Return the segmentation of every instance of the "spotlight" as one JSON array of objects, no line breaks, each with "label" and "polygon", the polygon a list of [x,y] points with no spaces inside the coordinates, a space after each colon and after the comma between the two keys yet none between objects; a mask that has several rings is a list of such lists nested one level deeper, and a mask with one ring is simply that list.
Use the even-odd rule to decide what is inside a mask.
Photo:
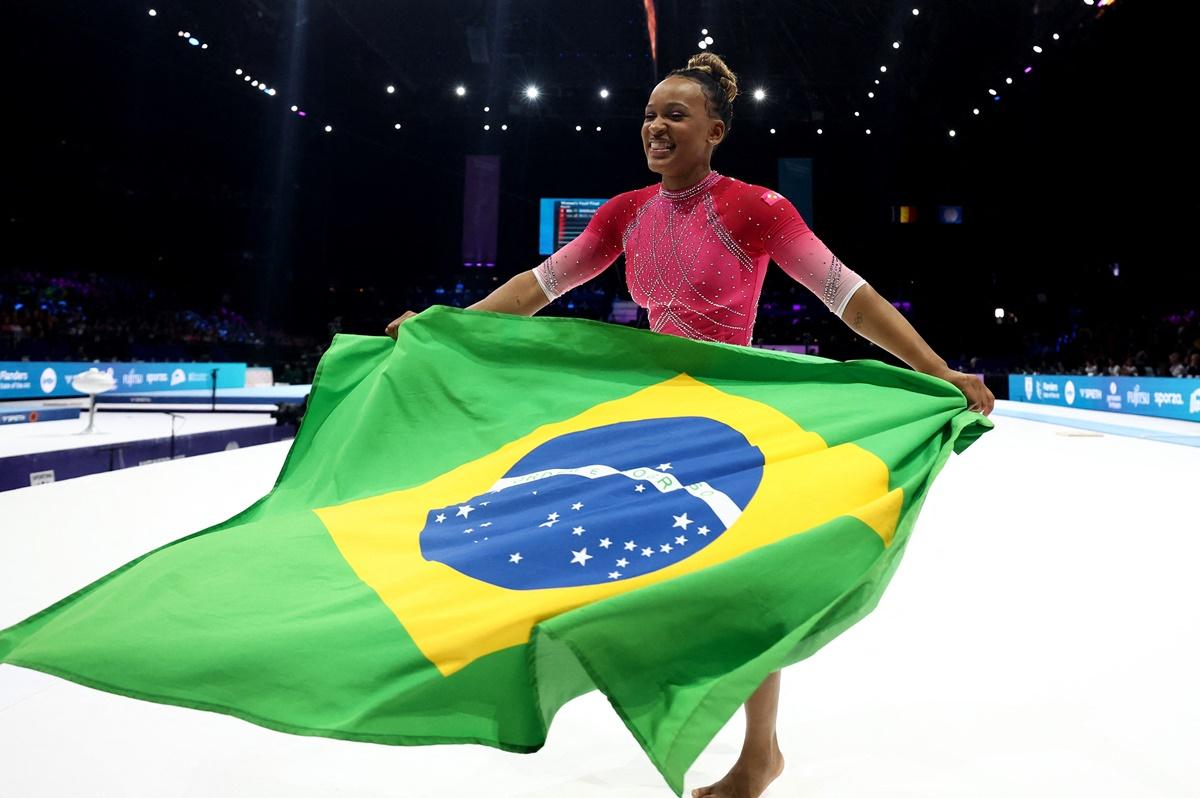
[{"label": "spotlight", "polygon": [[244,77],[244,81],[249,82],[251,79],[252,78],[248,75],[245,75]]},{"label": "spotlight", "polygon": [[774,128],[770,128],[770,134],[774,135],[776,133],[776,129]]},{"label": "spotlight", "polygon": [[956,130],[950,128],[949,132],[949,136],[952,138],[956,137]]},{"label": "spotlight", "polygon": [[328,124],[324,126],[324,132],[329,133],[333,132],[333,128],[332,126]]},{"label": "spotlight", "polygon": [[235,74],[239,76],[243,74],[243,69],[239,68],[235,69]]},{"label": "spotlight", "polygon": [[912,11],[912,15],[915,16],[919,16],[920,12],[919,8],[913,8]]},{"label": "spotlight", "polygon": [[525,88],[525,96],[529,99],[537,99],[539,95],[539,91],[537,87],[533,85],[531,85]]},{"label": "spotlight", "polygon": [[975,115],[979,115],[980,114],[980,110],[978,108],[974,108],[973,110],[973,114]]},{"label": "spotlight", "polygon": [[998,96],[998,95],[997,91],[993,89],[989,89],[988,92],[992,97]]},{"label": "spotlight", "polygon": [[395,92],[395,86],[390,84],[386,86],[386,93],[390,94],[394,94]]},{"label": "spotlight", "polygon": [[607,99],[609,96],[609,92],[606,88],[602,88],[599,92],[599,96],[604,99]]},{"label": "spotlight", "polygon": [[1052,35],[1052,39],[1055,41],[1059,41],[1061,37],[1060,36],[1059,34],[1055,33],[1053,34]]},{"label": "spotlight", "polygon": [[482,126],[485,131],[489,131],[490,129],[490,125],[486,124]]},{"label": "spotlight", "polygon": [[893,49],[897,49],[896,50],[900,49],[900,42],[895,40],[892,44]]},{"label": "spotlight", "polygon": [[874,92],[868,92],[867,94],[868,98],[873,99],[875,96]]},{"label": "spotlight", "polygon": [[266,93],[270,96],[275,96],[277,92],[275,88],[270,88]]},{"label": "spotlight", "polygon": [[397,130],[403,129],[401,123],[395,123],[394,125],[394,129]]},{"label": "spotlight", "polygon": [[854,115],[856,118],[860,117],[860,112],[855,110]]},{"label": "spotlight", "polygon": [[1011,77],[1007,77],[1005,80],[1006,84],[1011,85],[1013,82]]},{"label": "spotlight", "polygon": [[582,130],[582,128],[580,125],[576,125],[574,129],[578,132]]},{"label": "spotlight", "polygon": [[882,73],[886,73],[887,71],[887,67],[885,66],[881,66],[880,68],[880,72]]},{"label": "spotlight", "polygon": [[1043,52],[1043,48],[1039,45],[1035,45],[1032,50],[1036,53],[1040,54]]},{"label": "spotlight", "polygon": [[707,44],[702,40],[697,43],[699,44],[698,45],[699,49],[703,50],[707,49]]},{"label": "spotlight", "polygon": [[701,30],[701,34],[704,35],[708,35],[708,28],[707,30],[706,28]]},{"label": "spotlight", "polygon": [[1003,319],[1005,315],[1005,312],[1003,308],[997,307],[994,311],[994,317],[998,320]]},{"label": "spotlight", "polygon": [[490,112],[490,106],[485,106],[482,110],[486,113]]},{"label": "spotlight", "polygon": [[765,99],[766,95],[766,91],[760,88],[754,91],[753,96],[756,101],[761,101]]},{"label": "spotlight", "polygon": [[1031,73],[1033,70],[1032,66],[1028,66],[1024,69],[1024,73],[1027,74]]},{"label": "spotlight", "polygon": [[201,43],[201,49],[208,49],[208,45],[207,43],[203,43],[202,45]]},{"label": "spotlight", "polygon": [[505,132],[508,128],[507,124],[502,124],[501,126],[501,130]]},{"label": "spotlight", "polygon": [[595,128],[596,132],[600,132],[602,131],[602,127],[600,126],[598,126]]},{"label": "spotlight", "polygon": [[298,115],[302,117],[306,117],[307,115],[305,111],[301,110],[299,112],[298,110]]},{"label": "spotlight", "polygon": [[869,128],[865,130],[866,135],[871,135],[871,128],[870,130]]},{"label": "spotlight", "polygon": [[259,81],[257,80],[253,80],[251,83],[252,86],[256,87],[259,85]]},{"label": "spotlight", "polygon": [[881,81],[879,79],[875,79],[874,82],[875,85],[881,85]]},{"label": "spotlight", "polygon": [[456,87],[455,92],[457,96],[465,96],[466,92],[465,86],[460,85]]},{"label": "spotlight", "polygon": [[156,10],[152,8],[148,10],[148,15],[152,17],[156,16],[157,14]]},{"label": "spotlight", "polygon": [[189,45],[193,46],[197,46],[200,44],[199,40],[194,37],[189,37],[188,40]]},{"label": "spotlight", "polygon": [[289,108],[292,112],[296,112],[299,110],[297,105],[293,105]]},{"label": "spotlight", "polygon": [[818,135],[822,135],[823,133],[823,129],[821,128],[817,128],[816,132]]},{"label": "spotlight", "polygon": [[715,42],[711,36],[706,36],[704,40],[706,44],[711,45]]}]

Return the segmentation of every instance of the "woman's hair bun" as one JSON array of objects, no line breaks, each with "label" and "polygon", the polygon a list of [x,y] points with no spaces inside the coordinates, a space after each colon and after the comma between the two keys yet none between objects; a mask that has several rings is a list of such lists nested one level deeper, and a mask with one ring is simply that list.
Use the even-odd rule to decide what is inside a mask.
[{"label": "woman's hair bun", "polygon": [[732,104],[738,93],[737,76],[731,71],[722,58],[714,53],[702,52],[690,57],[685,69],[707,72],[714,78],[724,94],[726,104]]}]

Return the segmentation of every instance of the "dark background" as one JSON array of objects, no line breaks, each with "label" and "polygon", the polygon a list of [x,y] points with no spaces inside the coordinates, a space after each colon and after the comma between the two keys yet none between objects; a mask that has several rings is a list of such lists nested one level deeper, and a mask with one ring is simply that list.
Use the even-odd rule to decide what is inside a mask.
[{"label": "dark background", "polygon": [[[813,228],[828,245],[890,300],[907,302],[916,328],[948,359],[976,357],[989,368],[1076,367],[1085,355],[1121,359],[1145,347],[1154,361],[1191,345],[1200,298],[1200,271],[1190,238],[1197,210],[1191,4],[964,1],[657,2],[657,62],[652,58],[642,0],[585,3],[343,0],[107,3],[5,2],[0,38],[4,96],[4,164],[0,190],[0,273],[112,275],[199,309],[231,308],[258,323],[323,343],[332,329],[376,333],[398,312],[432,301],[465,304],[483,289],[537,263],[537,202],[543,196],[604,197],[658,181],[646,168],[639,137],[641,107],[656,80],[688,60],[705,26],[742,84],[730,136],[715,153],[713,168],[744,180],[775,187],[778,157],[812,157],[815,171]],[[464,275],[461,260],[464,155],[502,155],[499,257],[496,269]],[[795,320],[761,314],[756,340],[780,343],[817,338],[831,357],[881,356],[810,300]],[[787,307],[805,291],[775,269],[763,300]],[[608,300],[625,290],[619,266],[596,281]],[[963,225],[935,224],[939,204],[963,205]],[[918,224],[894,224],[892,207],[918,205]],[[277,88],[269,97],[233,74],[239,67]],[[521,96],[528,81],[543,91],[535,104]],[[769,98],[757,104],[749,93],[761,84]],[[180,29],[210,45],[189,47]]]}]

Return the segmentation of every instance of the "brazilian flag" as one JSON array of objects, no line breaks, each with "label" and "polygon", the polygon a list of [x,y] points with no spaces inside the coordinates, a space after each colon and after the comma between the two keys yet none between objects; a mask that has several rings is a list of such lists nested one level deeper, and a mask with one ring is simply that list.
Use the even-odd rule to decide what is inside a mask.
[{"label": "brazilian flag", "polygon": [[873,608],[897,565],[930,484],[947,459],[992,426],[945,381],[870,360],[844,362],[691,340],[583,320],[521,317],[434,307],[402,326],[398,339],[338,335],[319,365],[306,417],[271,494],[230,520],[146,554],[0,635],[0,661],[144,700],[225,713],[283,732],[396,745],[479,743],[514,752],[537,752],[557,711],[575,697],[599,688],[676,793],[689,766],[768,673],[807,657]]}]

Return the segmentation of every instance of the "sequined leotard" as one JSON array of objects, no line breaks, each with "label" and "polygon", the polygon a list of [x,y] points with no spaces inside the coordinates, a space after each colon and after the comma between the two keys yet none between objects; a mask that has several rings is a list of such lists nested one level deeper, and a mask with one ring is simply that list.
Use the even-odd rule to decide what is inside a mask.
[{"label": "sequined leotard", "polygon": [[749,345],[767,265],[772,258],[791,276],[811,290],[840,317],[853,294],[866,282],[843,264],[815,236],[791,203],[775,192],[712,172],[693,187],[679,191],[666,191],[658,184],[621,194],[604,203],[580,235],[534,269],[534,275],[551,301],[602,272],[625,250],[628,284],[633,300],[648,310],[651,330],[690,338]]}]

